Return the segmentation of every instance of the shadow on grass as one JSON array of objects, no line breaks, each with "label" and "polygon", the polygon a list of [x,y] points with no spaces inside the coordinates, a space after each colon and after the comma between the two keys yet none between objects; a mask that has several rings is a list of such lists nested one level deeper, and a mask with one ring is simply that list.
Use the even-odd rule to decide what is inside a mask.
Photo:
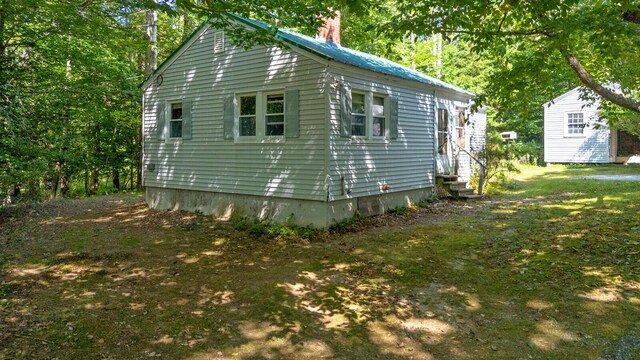
[{"label": "shadow on grass", "polygon": [[[577,191],[574,182],[550,179],[543,174],[526,184],[525,197],[478,205],[472,214],[443,214],[438,221],[426,221],[341,236],[327,243],[298,244],[260,241],[228,225],[190,214],[149,210],[136,201],[64,209],[53,216],[35,217],[22,228],[11,231],[3,249],[9,256],[1,276],[0,342],[7,345],[0,354],[9,357],[84,357],[243,358],[504,358],[549,357],[596,358],[619,338],[623,338],[640,315],[638,212],[640,192],[620,183],[583,182]],[[553,187],[555,195],[528,201],[531,195]]]}]

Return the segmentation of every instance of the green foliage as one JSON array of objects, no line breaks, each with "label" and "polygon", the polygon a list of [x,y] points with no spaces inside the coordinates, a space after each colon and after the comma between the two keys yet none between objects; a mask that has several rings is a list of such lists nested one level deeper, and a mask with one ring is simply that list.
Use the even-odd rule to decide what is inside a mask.
[{"label": "green foliage", "polygon": [[[445,37],[459,36],[472,44],[475,51],[481,54],[489,54],[494,63],[494,68],[484,95],[480,100],[494,106],[502,113],[514,108],[509,104],[519,106],[518,112],[528,113],[530,108],[522,98],[537,99],[538,95],[544,95],[544,101],[535,101],[532,105],[538,106],[585,80],[569,65],[568,54],[574,55],[597,82],[605,85],[611,82],[621,84],[627,99],[638,101],[637,92],[640,88],[640,53],[636,50],[640,45],[640,15],[637,1],[629,0],[614,2],[585,0],[566,2],[496,2],[490,3],[474,0],[401,0],[391,5],[398,10],[391,23],[396,26],[384,26],[387,32],[401,36],[409,32],[424,36],[439,32]],[[635,112],[640,112],[636,106]]]},{"label": "green foliage", "polygon": [[[59,182],[64,185],[89,173],[108,175],[138,169],[140,160],[140,113],[138,84],[143,70],[138,62],[147,47],[139,24],[132,22],[130,16],[147,3],[141,1],[93,2],[27,0],[23,1],[3,1],[0,10],[0,108],[0,190],[19,185],[31,199],[39,199],[41,190]],[[67,188],[60,190],[69,196]]]},{"label": "green foliage", "polygon": [[480,180],[478,176],[480,169],[476,169],[475,173],[472,179],[472,185],[478,188],[482,185],[484,192],[491,192],[492,188],[499,189],[507,187],[511,180],[511,175],[519,172],[515,162],[512,156],[510,145],[502,139],[500,133],[496,132],[487,132],[486,145],[484,149],[479,155],[479,159],[481,159],[486,166],[486,170],[483,184],[478,184]]},{"label": "green foliage", "polygon": [[239,216],[233,216],[231,219],[232,226],[237,230],[244,231],[257,238],[275,239],[275,240],[299,242],[304,242],[315,239],[319,236],[321,231],[310,226],[299,226],[291,223],[287,224],[282,224],[272,221]]},{"label": "green foliage", "polygon": [[543,147],[539,142],[512,141],[509,145],[509,149],[511,158],[522,164],[538,165],[542,165],[544,160]]}]

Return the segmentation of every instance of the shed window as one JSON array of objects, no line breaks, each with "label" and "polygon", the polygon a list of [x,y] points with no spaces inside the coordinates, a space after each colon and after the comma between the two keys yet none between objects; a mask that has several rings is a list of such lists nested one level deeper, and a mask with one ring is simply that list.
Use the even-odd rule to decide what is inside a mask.
[{"label": "shed window", "polygon": [[170,124],[169,122],[170,130],[170,138],[182,138],[182,128],[183,124],[182,113],[182,102],[175,102],[170,104]]},{"label": "shed window", "polygon": [[568,113],[566,118],[567,122],[567,135],[584,135],[584,117],[583,113]]},{"label": "shed window", "polygon": [[240,96],[239,132],[239,136],[256,136],[256,95],[250,96]]},{"label": "shed window", "polygon": [[359,93],[352,93],[352,136],[366,136],[366,115],[365,98],[365,94]]}]

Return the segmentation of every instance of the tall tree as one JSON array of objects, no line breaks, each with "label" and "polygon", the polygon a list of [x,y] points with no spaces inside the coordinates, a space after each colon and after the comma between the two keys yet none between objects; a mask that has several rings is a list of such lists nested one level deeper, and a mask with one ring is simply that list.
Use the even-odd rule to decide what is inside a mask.
[{"label": "tall tree", "polygon": [[[640,6],[636,0],[625,0],[613,2],[588,0],[554,1],[515,1],[510,0],[494,1],[462,0],[400,0],[392,5],[401,10],[385,28],[394,33],[419,32],[424,35],[438,32],[450,37],[455,34],[459,34],[472,43],[477,51],[489,51],[497,57],[502,57],[507,65],[501,67],[495,79],[501,81],[491,83],[494,99],[506,103],[510,93],[520,90],[521,78],[532,78],[541,73],[571,73],[575,84],[580,83],[610,103],[636,114],[640,113],[639,91],[640,87],[640,54],[637,50],[640,46]],[[621,84],[621,91],[617,91],[608,85],[612,83]],[[552,85],[549,81],[545,84],[538,78],[537,85]]]}]

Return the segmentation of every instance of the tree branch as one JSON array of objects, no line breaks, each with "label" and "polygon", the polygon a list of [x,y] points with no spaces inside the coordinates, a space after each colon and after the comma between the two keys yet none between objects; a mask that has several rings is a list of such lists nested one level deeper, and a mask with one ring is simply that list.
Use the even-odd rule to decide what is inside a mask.
[{"label": "tree branch", "polygon": [[573,53],[563,48],[561,52],[584,85],[592,90],[606,100],[610,101],[612,103],[635,112],[640,113],[640,102],[615,92],[610,89],[603,86],[596,81]]},{"label": "tree branch", "polygon": [[512,36],[526,36],[543,35],[547,37],[554,37],[554,34],[544,30],[539,29],[521,30],[505,31],[501,30],[495,31],[484,31],[462,30],[458,29],[454,30],[444,29],[441,31],[444,33],[448,33],[467,34],[471,35],[484,34],[491,36],[511,37]]}]

